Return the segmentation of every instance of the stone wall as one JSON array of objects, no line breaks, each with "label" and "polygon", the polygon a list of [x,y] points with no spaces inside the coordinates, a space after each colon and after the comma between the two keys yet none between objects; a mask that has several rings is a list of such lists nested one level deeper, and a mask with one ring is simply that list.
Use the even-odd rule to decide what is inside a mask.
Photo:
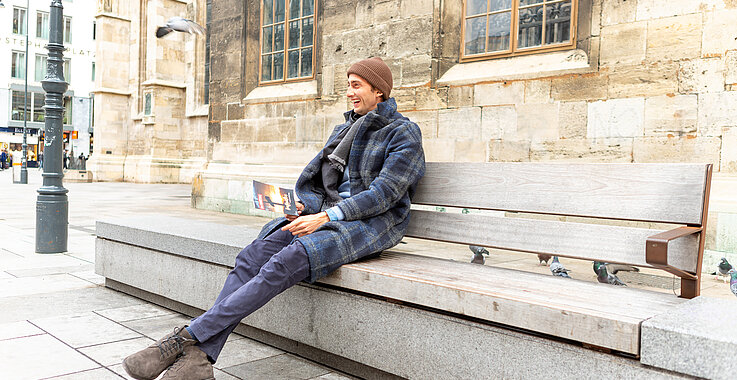
[{"label": "stone wall", "polygon": [[[94,151],[88,166],[97,180],[112,181],[190,183],[196,171],[204,169],[206,161],[208,108],[204,93],[205,37],[174,32],[161,39],[155,37],[156,28],[165,24],[170,17],[177,15],[205,24],[206,1],[154,0],[143,2],[128,0],[119,0],[109,9],[102,7],[97,16],[97,71],[95,90],[95,138]],[[144,99],[146,93],[151,93],[151,113],[144,115]]]},{"label": "stone wall", "polygon": [[[246,98],[257,89],[257,65],[242,62],[258,62],[258,0],[245,2],[217,1],[214,22],[225,26],[213,28],[213,96],[209,140],[213,145],[211,159],[245,163],[262,156],[249,155],[247,145],[278,142],[275,149],[290,153],[304,142],[321,142],[347,109],[345,71],[353,61],[372,56],[383,56],[395,75],[394,95],[402,112],[422,126],[428,160],[448,161],[530,161],[569,160],[639,162],[710,162],[721,172],[737,172],[737,164],[730,139],[736,121],[737,91],[731,91],[737,76],[737,40],[737,28],[728,21],[737,14],[737,9],[720,1],[685,1],[667,2],[652,0],[581,0],[579,10],[578,48],[569,52],[542,54],[458,65],[461,0],[437,2],[425,0],[323,1],[318,16],[320,39],[317,73],[313,88],[299,93],[302,97],[285,102],[283,97],[263,97],[251,102]],[[586,63],[572,69],[563,64],[573,58]],[[302,163],[303,154],[283,159],[294,164]],[[500,66],[517,67],[507,78]],[[245,29],[223,27],[242,24],[247,19]],[[486,68],[498,72],[489,79]],[[550,64],[540,71],[540,61]],[[270,86],[275,93],[283,86]]]},{"label": "stone wall", "polygon": [[[459,64],[463,0],[319,0],[315,18],[318,29],[315,80],[285,85],[258,86],[260,0],[214,0],[212,18],[213,63],[211,109],[207,142],[208,168],[197,173],[193,184],[193,206],[224,211],[259,214],[251,205],[250,180],[259,179],[291,186],[305,163],[315,155],[349,106],[345,98],[347,67],[357,60],[377,55],[385,59],[394,74],[394,95],[402,112],[421,126],[427,160],[472,162],[505,161],[668,162],[702,162],[714,164],[717,194],[737,191],[731,176],[737,172],[737,22],[737,2],[724,0],[579,0],[575,49]],[[720,235],[708,247],[721,249],[732,243],[724,236],[737,235],[737,223],[721,223],[737,213],[733,200],[715,197],[711,205],[710,237]]]}]

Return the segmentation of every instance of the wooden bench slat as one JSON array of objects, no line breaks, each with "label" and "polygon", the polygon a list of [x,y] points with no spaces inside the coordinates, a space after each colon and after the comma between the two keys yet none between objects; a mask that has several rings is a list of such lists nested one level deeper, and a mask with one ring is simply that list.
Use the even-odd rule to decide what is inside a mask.
[{"label": "wooden bench slat", "polygon": [[[617,226],[516,218],[496,217],[483,215],[446,213],[417,210],[413,210],[406,236],[441,241],[547,254],[591,260],[651,267],[645,260],[646,238],[663,231],[649,229]],[[671,265],[686,271],[695,272],[697,266],[695,252],[698,252],[698,235],[694,234],[674,240],[669,245],[668,260]]]},{"label": "wooden bench slat", "polygon": [[479,265],[454,262],[399,253],[385,252],[380,258],[345,265],[320,282],[374,294],[494,322],[635,354],[639,353],[639,326],[642,321],[686,300],[669,295],[638,289],[627,289],[608,285]]},{"label": "wooden bench slat", "polygon": [[418,204],[578,216],[701,225],[707,169],[707,164],[609,164],[545,163],[462,163],[428,162],[426,173],[420,183],[412,201]]},{"label": "wooden bench slat", "polygon": [[[429,280],[437,286],[448,286],[470,292],[503,294],[507,297],[518,297],[545,303],[563,297],[566,305],[596,313],[605,312],[602,316],[612,314],[627,318],[643,319],[651,314],[647,310],[652,303],[662,306],[673,305],[672,297],[658,293],[648,292],[645,298],[628,298],[619,303],[614,301],[622,295],[622,288],[609,285],[575,280],[570,281],[556,277],[513,269],[493,267],[489,270],[478,264],[451,262],[441,259],[428,259],[421,256],[412,262],[407,258],[417,255],[386,252],[387,256],[381,256],[386,261],[374,266],[375,261],[368,261],[360,266],[362,270],[371,270],[377,273],[382,273],[388,265],[392,270],[385,275],[394,275],[399,268],[410,277],[426,277],[432,274],[436,277]],[[505,274],[498,278],[494,277],[499,273]]]}]

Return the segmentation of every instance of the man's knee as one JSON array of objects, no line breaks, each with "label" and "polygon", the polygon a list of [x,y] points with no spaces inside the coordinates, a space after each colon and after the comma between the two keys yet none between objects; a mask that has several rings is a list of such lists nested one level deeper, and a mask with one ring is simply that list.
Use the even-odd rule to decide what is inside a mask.
[{"label": "man's knee", "polygon": [[282,277],[287,277],[292,278],[296,282],[306,279],[309,274],[309,259],[305,249],[298,241],[283,249],[271,258],[269,262],[261,272],[263,276],[268,277],[276,276],[277,278]]}]

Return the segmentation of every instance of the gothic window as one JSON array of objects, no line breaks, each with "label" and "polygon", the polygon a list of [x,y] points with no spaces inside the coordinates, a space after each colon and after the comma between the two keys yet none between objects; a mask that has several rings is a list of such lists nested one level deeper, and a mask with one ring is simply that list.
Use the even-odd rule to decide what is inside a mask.
[{"label": "gothic window", "polygon": [[261,38],[260,83],[276,83],[299,80],[312,79],[315,59],[314,48],[314,42],[316,33],[314,12],[316,7],[316,0],[261,0]]},{"label": "gothic window", "polygon": [[563,49],[575,46],[576,7],[578,0],[464,0],[464,21],[462,27],[463,39],[461,49],[461,60],[467,61],[525,54],[535,52]]},{"label": "gothic window", "polygon": [[152,92],[148,92],[144,94],[144,116],[148,116],[152,115]]}]

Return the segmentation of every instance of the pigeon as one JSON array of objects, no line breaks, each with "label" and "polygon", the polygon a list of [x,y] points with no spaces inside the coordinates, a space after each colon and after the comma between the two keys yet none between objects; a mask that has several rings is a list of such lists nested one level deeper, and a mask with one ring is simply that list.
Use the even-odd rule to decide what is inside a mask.
[{"label": "pigeon", "polygon": [[624,271],[639,272],[639,268],[632,266],[628,265],[616,264],[606,264],[607,270],[607,272],[612,274],[615,275],[620,271]]},{"label": "pigeon", "polygon": [[737,270],[733,269],[732,269],[727,273],[731,275],[730,282],[730,289],[732,293],[736,296],[737,296]]},{"label": "pigeon", "polygon": [[603,283],[620,286],[626,286],[626,284],[621,281],[616,275],[608,273],[607,270],[607,264],[602,262],[594,261],[593,266],[594,271],[597,275],[598,282]]},{"label": "pigeon", "polygon": [[550,265],[549,266],[550,270],[554,276],[557,276],[567,278],[571,278],[568,274],[568,270],[560,263],[557,256],[554,256]]},{"label": "pigeon", "polygon": [[717,277],[716,278],[722,277],[725,278],[725,282],[726,282],[726,278],[729,278],[729,274],[728,276],[729,271],[733,269],[733,266],[729,263],[725,257],[722,257],[720,262],[718,266],[718,270],[712,273],[712,275],[716,275]]},{"label": "pigeon", "polygon": [[478,246],[470,245],[469,248],[474,254],[474,256],[472,259],[471,263],[479,264],[483,264],[485,263],[485,259],[482,255],[489,255],[489,251],[482,247]]},{"label": "pigeon", "polygon": [[156,33],[157,38],[161,38],[174,31],[185,32],[192,34],[197,34],[201,35],[205,33],[206,30],[203,27],[191,20],[180,17],[173,17],[168,20],[166,26],[158,27]]},{"label": "pigeon", "polygon": [[543,254],[537,254],[537,256],[539,260],[539,265],[548,265],[548,261],[551,259],[551,255]]}]

